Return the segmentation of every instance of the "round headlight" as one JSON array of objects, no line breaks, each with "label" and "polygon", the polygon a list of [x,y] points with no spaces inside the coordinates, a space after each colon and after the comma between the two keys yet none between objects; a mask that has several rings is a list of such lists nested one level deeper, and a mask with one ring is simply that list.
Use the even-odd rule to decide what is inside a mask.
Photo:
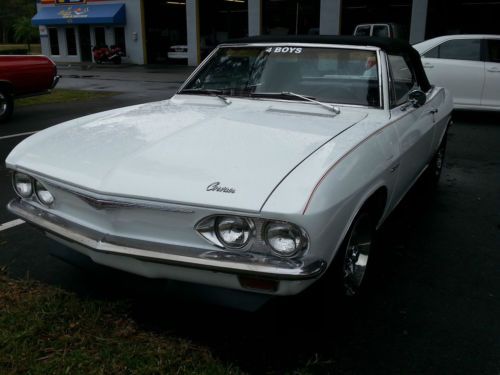
[{"label": "round headlight", "polygon": [[47,206],[49,206],[54,202],[54,198],[53,196],[46,188],[42,183],[36,180],[35,183],[35,193],[39,201],[43,204]]},{"label": "round headlight", "polygon": [[265,233],[267,243],[276,254],[280,256],[287,257],[293,256],[300,250],[304,249],[307,244],[307,240],[300,229],[293,224],[280,222],[273,222],[267,225]]},{"label": "round headlight", "polygon": [[222,243],[226,246],[230,248],[241,248],[245,246],[248,242],[250,238],[251,232],[251,226],[248,220],[244,218],[238,217],[228,216],[225,216],[217,218],[216,223],[216,232],[217,236]]},{"label": "round headlight", "polygon": [[33,186],[31,177],[25,174],[17,172],[15,172],[13,176],[13,182],[14,188],[17,194],[23,198],[28,198],[32,195],[33,191]]}]

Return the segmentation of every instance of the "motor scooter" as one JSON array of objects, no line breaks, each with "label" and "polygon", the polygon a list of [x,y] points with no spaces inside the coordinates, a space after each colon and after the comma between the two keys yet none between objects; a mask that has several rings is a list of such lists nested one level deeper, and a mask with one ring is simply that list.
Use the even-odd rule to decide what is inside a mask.
[{"label": "motor scooter", "polygon": [[120,47],[113,45],[109,48],[108,46],[100,47],[95,46],[92,50],[94,59],[97,64],[105,63],[109,63],[120,64],[122,59],[123,53]]}]

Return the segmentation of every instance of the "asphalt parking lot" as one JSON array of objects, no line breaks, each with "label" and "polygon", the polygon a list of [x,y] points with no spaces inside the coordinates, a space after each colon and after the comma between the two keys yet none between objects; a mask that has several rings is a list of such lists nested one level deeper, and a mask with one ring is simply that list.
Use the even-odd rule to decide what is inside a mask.
[{"label": "asphalt parking lot", "polygon": [[[313,373],[350,374],[500,374],[500,114],[459,112],[450,131],[445,169],[437,190],[431,196],[417,187],[412,191],[381,229],[376,271],[373,275],[369,294],[356,303],[339,304],[337,312],[326,318],[306,298],[271,305],[255,313],[237,311],[170,296],[164,281],[147,280],[89,265],[77,256],[71,265],[58,258],[67,252],[63,247],[43,237],[39,232],[24,224],[0,231],[0,268],[5,267],[12,277],[29,277],[85,295],[108,299],[123,298],[132,299],[134,308],[131,314],[144,328],[182,337],[208,346],[218,357],[231,362],[251,373],[285,373],[304,366]],[[78,116],[106,109],[166,98],[172,95],[189,70],[166,71],[125,68],[120,72],[105,71],[91,72],[70,68],[61,70],[63,78],[59,87],[80,89],[117,91],[126,93],[95,101],[88,101],[71,106],[59,104],[18,108],[12,120],[0,129],[0,157],[3,161],[10,150],[30,133]],[[3,208],[13,196],[8,172],[2,163],[0,177],[0,204]],[[0,208],[0,225],[16,218]]]}]

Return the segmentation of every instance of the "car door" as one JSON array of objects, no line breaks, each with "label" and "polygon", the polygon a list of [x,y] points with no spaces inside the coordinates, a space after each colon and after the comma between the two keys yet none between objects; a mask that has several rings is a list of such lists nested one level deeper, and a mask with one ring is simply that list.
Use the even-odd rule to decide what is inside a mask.
[{"label": "car door", "polygon": [[399,158],[391,168],[392,173],[397,171],[397,182],[394,192],[392,204],[397,204],[418,177],[430,159],[434,135],[435,111],[438,105],[433,103],[433,99],[429,99],[423,106],[416,108],[408,101],[408,95],[412,90],[419,89],[413,71],[402,56],[389,55],[391,104],[391,119],[394,123],[398,136],[400,154]]},{"label": "car door", "polygon": [[428,51],[422,56],[422,60],[424,68],[431,84],[438,86],[447,88],[451,92],[455,106],[480,106],[485,78],[485,63],[481,59],[481,39],[454,39],[446,41]]},{"label": "car door", "polygon": [[481,103],[482,106],[493,106],[499,108],[500,106],[500,38],[496,39],[486,39],[485,41],[486,45],[485,80],[484,88]]}]

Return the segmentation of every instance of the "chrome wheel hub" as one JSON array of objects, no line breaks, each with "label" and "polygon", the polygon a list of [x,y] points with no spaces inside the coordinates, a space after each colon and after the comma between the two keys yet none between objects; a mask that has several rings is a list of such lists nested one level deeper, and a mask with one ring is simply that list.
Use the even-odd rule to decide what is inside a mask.
[{"label": "chrome wheel hub", "polygon": [[0,116],[4,115],[6,113],[7,109],[7,99],[4,94],[0,93]]},{"label": "chrome wheel hub", "polygon": [[372,242],[372,229],[370,220],[367,214],[366,214],[359,217],[351,233],[346,249],[343,266],[343,281],[345,294],[352,296],[358,293],[365,275]]}]

